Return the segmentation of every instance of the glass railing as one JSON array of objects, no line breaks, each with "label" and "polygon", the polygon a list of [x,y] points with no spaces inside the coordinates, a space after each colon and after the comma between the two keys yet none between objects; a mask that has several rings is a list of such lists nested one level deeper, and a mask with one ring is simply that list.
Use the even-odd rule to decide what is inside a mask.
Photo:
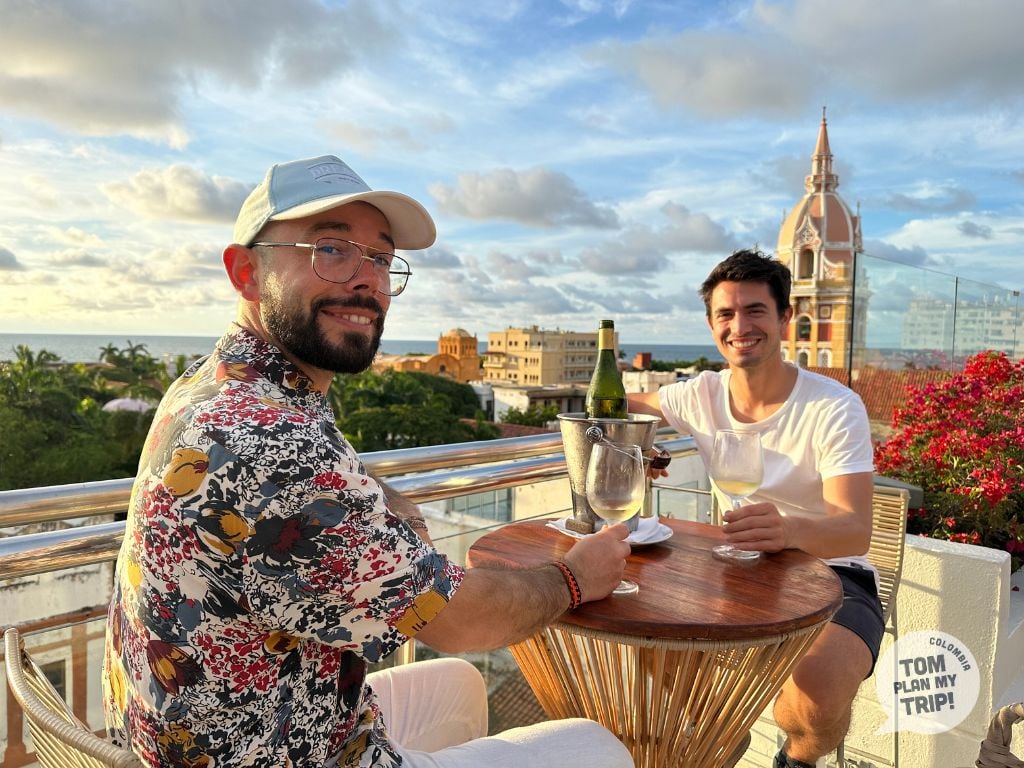
[{"label": "glass railing", "polygon": [[1015,359],[1024,356],[1024,320],[1020,292],[866,254],[858,254],[855,282],[852,345],[846,358],[856,368],[960,370],[966,358],[983,350],[1003,351]]},{"label": "glass railing", "polygon": [[[29,651],[80,717],[98,731],[103,725],[100,688],[106,610],[113,576],[113,563],[122,537],[131,484],[131,479],[0,492],[0,567],[1,623],[22,627]],[[438,549],[458,563],[465,563],[467,551],[479,537],[511,520],[570,515],[570,495],[560,434],[554,433],[517,438],[363,454],[366,468],[421,505]],[[506,648],[490,652],[463,655],[481,670],[488,684],[492,733],[544,719],[544,715]],[[19,768],[35,764],[27,729],[9,698],[0,698],[0,722],[9,726],[0,733],[0,768]],[[707,496],[696,495],[685,503],[677,489],[658,482],[655,492],[655,511],[666,516],[706,519]],[[512,497],[508,519],[485,519],[466,512],[482,505],[444,503],[454,498],[510,488]],[[684,477],[699,477],[702,472],[692,439],[662,430],[658,444],[670,451]],[[389,665],[435,655],[430,649],[409,643],[384,664]],[[699,490],[700,481],[684,479],[681,485]]]}]

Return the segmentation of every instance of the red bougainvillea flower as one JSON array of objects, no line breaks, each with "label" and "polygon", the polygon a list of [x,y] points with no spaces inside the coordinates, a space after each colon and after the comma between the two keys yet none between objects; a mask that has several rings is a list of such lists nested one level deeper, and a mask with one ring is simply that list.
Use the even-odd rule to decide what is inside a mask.
[{"label": "red bougainvillea flower", "polygon": [[894,413],[892,437],[876,447],[876,466],[879,472],[921,486],[925,495],[925,506],[914,515],[908,515],[908,530],[913,533],[1002,549],[1010,553],[1014,570],[1024,563],[1024,361],[1013,362],[1003,353],[986,351],[967,359],[963,371],[941,382],[908,389],[907,405]]}]

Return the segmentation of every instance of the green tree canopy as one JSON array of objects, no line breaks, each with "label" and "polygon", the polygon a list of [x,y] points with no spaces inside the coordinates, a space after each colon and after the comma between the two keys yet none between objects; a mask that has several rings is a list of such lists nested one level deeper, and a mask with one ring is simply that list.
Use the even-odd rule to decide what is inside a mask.
[{"label": "green tree canopy", "polygon": [[99,375],[119,389],[119,396],[133,397],[147,400],[158,401],[170,383],[170,377],[165,365],[159,360],[151,356],[144,344],[134,343],[129,339],[125,348],[120,348],[113,344],[108,344],[100,348],[100,361],[108,366],[99,370]]},{"label": "green tree canopy", "polygon": [[335,377],[328,394],[339,427],[357,451],[373,451],[497,438],[498,429],[483,420],[478,400],[471,386],[446,378],[418,372],[387,371],[380,373],[366,371],[358,374]]},{"label": "green tree canopy", "polygon": [[706,370],[719,371],[723,369],[725,363],[721,361],[712,361],[702,355],[693,361],[681,360],[672,361],[652,360],[650,370],[655,371],[672,371],[685,368],[695,367],[697,372],[701,372]]},{"label": "green tree canopy", "polygon": [[531,405],[524,411],[513,407],[508,409],[502,417],[502,423],[543,427],[549,422],[554,421],[560,411],[557,405],[550,405],[541,409],[535,405]]},{"label": "green tree canopy", "polygon": [[[58,356],[45,350],[36,353],[26,347],[16,348],[14,361],[0,363],[0,491],[133,476],[153,413],[103,412],[103,403],[125,395],[153,399],[161,397],[169,380],[163,364],[149,355],[144,346],[130,343],[125,350],[111,344],[101,349],[102,367],[63,363]],[[416,372],[390,372],[379,374],[368,371],[357,375],[336,377],[328,394],[341,428],[358,452],[490,439],[499,435],[496,426],[485,421],[472,387],[444,378]]]},{"label": "green tree canopy", "polygon": [[54,485],[131,476],[135,473],[142,444],[148,430],[151,414],[104,412],[101,404],[119,395],[107,381],[85,365],[63,363],[57,355],[45,350],[34,353],[28,347],[18,346],[13,361],[0,363],[0,478],[0,490]]}]

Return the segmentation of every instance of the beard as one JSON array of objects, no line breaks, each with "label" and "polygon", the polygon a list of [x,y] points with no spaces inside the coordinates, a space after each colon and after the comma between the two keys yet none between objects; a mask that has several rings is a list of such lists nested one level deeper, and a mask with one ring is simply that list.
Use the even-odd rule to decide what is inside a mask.
[{"label": "beard", "polygon": [[[370,366],[379,347],[384,325],[384,309],[374,297],[354,297],[347,299],[322,299],[315,301],[307,312],[296,304],[290,304],[278,294],[273,301],[264,303],[264,325],[282,349],[307,365],[323,370],[349,374],[362,372]],[[335,344],[328,340],[318,323],[319,312],[326,307],[345,307],[369,309],[378,313],[373,325],[373,334],[369,338],[360,333],[348,332],[344,334],[340,343]]]}]

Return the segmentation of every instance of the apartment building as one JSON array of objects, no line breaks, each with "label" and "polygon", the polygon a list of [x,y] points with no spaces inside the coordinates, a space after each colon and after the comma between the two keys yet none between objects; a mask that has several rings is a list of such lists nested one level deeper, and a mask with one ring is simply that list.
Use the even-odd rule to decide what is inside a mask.
[{"label": "apartment building", "polygon": [[948,300],[933,298],[911,299],[903,319],[901,345],[902,349],[928,349],[952,351],[955,357],[967,356],[988,349],[1004,352],[1015,359],[1024,356],[1024,328],[1020,324],[1017,296],[1000,295],[976,300]]},{"label": "apartment building", "polygon": [[[488,343],[483,362],[483,381],[488,384],[525,387],[572,384],[587,387],[597,359],[597,332],[580,332],[561,330],[544,330],[535,325],[525,328],[508,327],[504,331],[488,332]],[[614,339],[616,356],[618,358],[618,333]]]}]

